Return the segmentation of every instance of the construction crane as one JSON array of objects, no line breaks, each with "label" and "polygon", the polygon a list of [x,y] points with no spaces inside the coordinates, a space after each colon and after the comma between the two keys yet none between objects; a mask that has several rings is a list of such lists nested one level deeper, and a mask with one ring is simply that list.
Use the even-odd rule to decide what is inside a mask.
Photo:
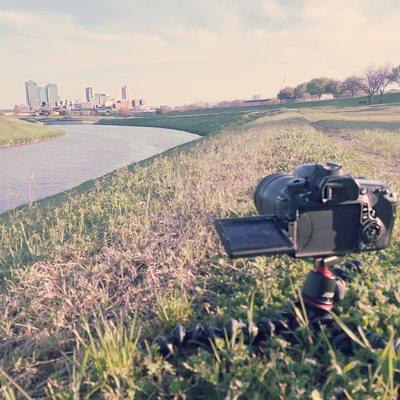
[{"label": "construction crane", "polygon": [[279,92],[282,90],[287,78],[287,75],[285,75],[281,83],[280,87]]}]

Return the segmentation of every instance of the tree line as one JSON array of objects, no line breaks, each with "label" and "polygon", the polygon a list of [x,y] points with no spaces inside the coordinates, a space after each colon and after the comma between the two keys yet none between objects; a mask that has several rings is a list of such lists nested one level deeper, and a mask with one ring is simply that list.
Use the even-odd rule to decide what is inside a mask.
[{"label": "tree line", "polygon": [[361,75],[357,75],[350,76],[342,81],[324,77],[315,78],[307,82],[302,83],[295,87],[286,87],[280,90],[277,96],[278,100],[289,101],[304,100],[313,95],[317,95],[320,99],[323,94],[331,94],[336,98],[345,95],[354,96],[362,93],[366,95],[368,100],[368,104],[371,104],[374,96],[380,94],[380,102],[382,103],[383,99],[383,95],[386,88],[390,83],[397,83],[400,87],[400,65],[393,67],[390,64],[378,67],[372,66],[367,67]]}]

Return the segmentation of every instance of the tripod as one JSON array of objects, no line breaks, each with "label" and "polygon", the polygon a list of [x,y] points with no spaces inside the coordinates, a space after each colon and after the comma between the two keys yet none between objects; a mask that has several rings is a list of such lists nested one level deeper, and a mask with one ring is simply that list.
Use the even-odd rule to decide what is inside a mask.
[{"label": "tripod", "polygon": [[[176,326],[167,337],[159,336],[154,340],[163,356],[170,356],[177,349],[188,346],[192,347],[208,345],[217,338],[232,337],[241,331],[244,335],[246,341],[252,345],[259,345],[270,337],[276,335],[283,335],[289,341],[295,341],[293,332],[299,324],[295,314],[291,311],[279,311],[271,318],[263,317],[257,324],[252,321],[245,322],[231,318],[223,328],[213,327],[208,327],[198,324],[187,330],[181,325]],[[320,329],[322,325],[331,327],[334,320],[331,313],[334,303],[344,299],[346,282],[350,279],[352,271],[361,273],[361,263],[357,260],[346,261],[339,267],[331,268],[343,260],[336,256],[321,258],[316,258],[314,264],[314,271],[309,272],[303,285],[301,293],[301,301],[295,304],[300,308],[303,302],[310,328],[316,331]],[[344,353],[351,354],[353,345],[352,340],[340,329],[332,328],[333,346]],[[372,348],[385,348],[386,342],[382,337],[376,334],[367,334],[366,336]],[[397,339],[396,347],[400,347],[400,339]]]}]

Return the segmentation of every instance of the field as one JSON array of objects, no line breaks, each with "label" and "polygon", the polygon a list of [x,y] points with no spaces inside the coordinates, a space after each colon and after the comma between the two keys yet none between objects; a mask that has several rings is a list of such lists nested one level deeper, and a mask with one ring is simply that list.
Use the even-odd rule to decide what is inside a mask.
[{"label": "field", "polygon": [[[350,109],[352,107],[363,108],[359,103],[366,103],[366,97],[353,97],[338,99],[299,103],[287,103],[270,106],[255,106],[231,108],[214,108],[197,110],[182,112],[174,111],[161,115],[142,116],[131,118],[103,118],[97,122],[101,124],[162,127],[166,128],[179,129],[205,136],[218,132],[223,128],[229,128],[234,129],[263,116],[269,115],[286,110],[294,109],[303,111],[322,108],[333,107],[338,109],[346,107]],[[398,93],[389,93],[384,95],[383,100],[385,104],[396,103],[400,103],[400,92]],[[378,103],[380,99],[376,95],[372,102]]]},{"label": "field", "polygon": [[[221,326],[231,317],[246,319],[250,316],[257,322],[283,308],[292,309],[305,275],[312,267],[308,262],[282,257],[268,257],[231,261],[226,257],[213,228],[214,218],[256,214],[251,195],[261,176],[277,171],[290,171],[301,163],[332,160],[341,163],[350,173],[390,182],[400,192],[400,105],[375,105],[354,107],[295,108],[254,115],[254,109],[222,122],[219,114],[209,115],[191,130],[190,124],[170,126],[209,135],[199,142],[154,158],[133,168],[124,168],[84,189],[73,190],[58,202],[40,202],[4,215],[0,221],[1,282],[0,297],[0,379],[4,398],[95,399],[157,398],[258,399],[397,399],[399,388],[399,358],[394,349],[394,337],[400,335],[400,222],[398,217],[392,245],[380,253],[362,255],[363,273],[352,275],[346,298],[335,310],[339,327],[354,340],[354,354],[347,356],[332,347],[332,338],[326,329],[312,336],[300,311],[295,346],[280,337],[270,337],[259,349],[244,344],[240,334],[236,341],[220,339],[210,348],[177,351],[173,357],[163,360],[152,343],[157,334],[166,334],[179,322],[188,327],[198,322]],[[372,350],[364,335],[377,332],[389,341],[384,350]]]},{"label": "field", "polygon": [[0,147],[3,147],[12,145],[25,144],[45,140],[58,135],[62,134],[62,131],[37,123],[32,123],[24,121],[11,117],[0,116]]},{"label": "field", "polygon": [[168,128],[182,130],[204,136],[210,135],[220,131],[222,129],[227,127],[232,128],[238,127],[262,116],[273,114],[278,111],[274,110],[265,109],[259,110],[236,109],[230,110],[211,110],[206,113],[201,111],[197,112],[185,113],[178,114],[174,113],[169,113],[165,115],[158,116],[140,117],[121,119],[117,118],[103,119],[98,122],[99,124],[108,125],[146,126]]}]

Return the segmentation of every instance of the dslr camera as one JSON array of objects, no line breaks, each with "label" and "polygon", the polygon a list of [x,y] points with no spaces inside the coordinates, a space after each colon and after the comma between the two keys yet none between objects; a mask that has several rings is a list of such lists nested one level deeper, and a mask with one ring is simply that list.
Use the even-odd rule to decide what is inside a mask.
[{"label": "dslr camera", "polygon": [[[347,253],[379,250],[388,247],[395,219],[396,205],[396,195],[387,184],[368,180],[362,177],[355,178],[343,171],[340,165],[334,163],[301,165],[292,174],[276,173],[263,178],[256,188],[254,195],[255,206],[260,215],[255,217],[220,219],[215,221],[216,229],[229,256],[233,258],[280,254],[286,254],[296,257],[315,257],[315,270],[309,272],[301,290],[301,297],[295,304],[298,308],[302,298],[307,314],[307,320],[311,328],[319,330],[321,324],[330,326],[334,320],[331,310],[335,302],[343,300],[345,296],[346,283],[351,277],[351,271],[360,272],[361,263],[357,260],[346,261],[342,267],[332,268]],[[298,325],[298,313],[278,310],[272,318],[263,317],[257,325],[250,318],[248,324],[233,319],[222,329],[197,325],[187,332],[180,324],[171,332],[168,338],[159,337],[155,340],[164,356],[173,353],[173,346],[182,346],[190,341],[197,343],[207,343],[217,337],[230,338],[240,329],[251,344],[262,342],[272,335],[281,334],[293,343],[299,343],[292,332]],[[348,354],[352,351],[352,340],[340,329],[334,329],[331,336],[333,346]],[[387,344],[381,336],[367,333],[367,338],[372,348],[384,348]]]},{"label": "dslr camera", "polygon": [[223,219],[216,220],[215,225],[227,253],[232,258],[279,254],[286,254],[296,257],[319,257],[340,256],[348,253],[380,250],[388,246],[395,219],[396,207],[396,195],[388,184],[368,180],[363,177],[355,178],[344,172],[340,165],[334,163],[301,165],[292,174],[276,173],[263,178],[256,188],[254,195],[255,206],[260,215],[255,217]]}]

